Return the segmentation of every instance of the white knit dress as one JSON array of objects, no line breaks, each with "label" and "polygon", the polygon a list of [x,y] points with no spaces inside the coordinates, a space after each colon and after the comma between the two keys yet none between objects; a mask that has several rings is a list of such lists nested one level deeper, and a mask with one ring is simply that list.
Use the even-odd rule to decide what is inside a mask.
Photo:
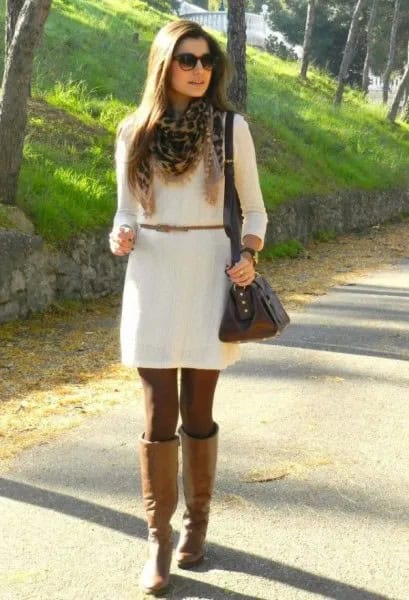
[{"label": "white knit dress", "polygon": [[[222,343],[217,336],[225,305],[230,282],[224,271],[230,263],[230,243],[223,229],[161,232],[140,227],[140,223],[178,225],[206,225],[223,223],[224,177],[220,180],[217,204],[212,206],[205,199],[203,159],[198,165],[189,181],[182,184],[166,184],[154,175],[153,184],[155,211],[151,217],[145,217],[142,209],[127,185],[126,164],[130,128],[125,126],[117,143],[116,168],[118,191],[118,208],[114,220],[114,226],[128,225],[134,228],[136,235],[135,248],[129,256],[123,294],[121,326],[121,352],[123,365],[152,368],[178,368],[223,369],[240,358],[240,345],[236,343]],[[252,234],[264,240],[267,218],[259,183],[254,145],[247,123],[242,116],[235,114],[233,136],[234,142],[235,182],[244,215],[243,235]]]}]

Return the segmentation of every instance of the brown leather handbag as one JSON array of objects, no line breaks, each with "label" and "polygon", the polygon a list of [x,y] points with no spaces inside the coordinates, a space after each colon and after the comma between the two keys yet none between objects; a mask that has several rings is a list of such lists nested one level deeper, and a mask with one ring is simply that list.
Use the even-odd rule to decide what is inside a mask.
[{"label": "brown leather handbag", "polygon": [[[244,342],[270,338],[279,334],[289,324],[290,320],[278,297],[265,278],[256,273],[256,278],[250,286],[242,287],[232,284],[229,292],[226,306],[219,331],[219,339],[224,342]],[[224,226],[226,233],[230,239],[231,249],[232,265],[240,260],[241,232],[242,217],[239,199],[234,182],[233,149],[233,126],[234,112],[227,110],[225,126],[225,187],[224,210]]]}]

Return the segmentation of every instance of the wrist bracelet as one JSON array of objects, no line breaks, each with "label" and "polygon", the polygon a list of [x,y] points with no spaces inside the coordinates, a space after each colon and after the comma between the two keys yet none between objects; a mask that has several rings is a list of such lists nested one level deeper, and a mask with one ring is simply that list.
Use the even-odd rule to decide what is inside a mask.
[{"label": "wrist bracelet", "polygon": [[258,253],[255,249],[248,247],[244,247],[240,250],[240,254],[244,253],[245,252],[249,253],[251,256],[253,261],[253,265],[256,265],[258,262]]}]

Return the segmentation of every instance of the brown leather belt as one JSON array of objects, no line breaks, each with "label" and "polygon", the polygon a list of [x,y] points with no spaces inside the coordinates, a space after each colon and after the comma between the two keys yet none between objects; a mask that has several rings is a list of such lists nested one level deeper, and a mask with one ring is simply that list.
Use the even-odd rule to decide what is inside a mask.
[{"label": "brown leather belt", "polygon": [[148,229],[151,229],[162,232],[181,231],[197,230],[214,229],[224,229],[224,225],[193,225],[181,226],[162,224],[155,225],[151,224],[140,224],[140,227]]}]

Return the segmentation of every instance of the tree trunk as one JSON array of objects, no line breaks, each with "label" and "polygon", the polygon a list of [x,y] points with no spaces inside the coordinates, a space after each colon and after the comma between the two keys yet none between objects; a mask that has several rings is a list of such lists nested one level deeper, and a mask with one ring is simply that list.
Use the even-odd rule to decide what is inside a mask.
[{"label": "tree trunk", "polygon": [[[408,83],[405,90],[404,99],[404,101],[405,107],[409,99],[409,81]],[[405,111],[406,110],[402,111],[405,112]]]},{"label": "tree trunk", "polygon": [[309,62],[311,45],[312,37],[312,32],[315,18],[315,14],[316,0],[308,0],[308,7],[305,30],[304,36],[302,65],[301,67],[300,76],[302,80],[306,81],[307,77],[307,73]]},{"label": "tree trunk", "polygon": [[[5,53],[5,60],[9,52],[15,31],[16,26],[19,15],[24,4],[25,0],[6,0],[6,30]],[[31,97],[31,81],[29,87],[29,97]]]},{"label": "tree trunk", "polygon": [[390,77],[393,69],[395,58],[396,53],[397,37],[397,33],[399,22],[400,12],[400,8],[401,0],[395,0],[394,11],[391,30],[389,50],[387,65],[385,71],[383,75],[383,103],[386,104],[388,100]]},{"label": "tree trunk", "polygon": [[247,101],[247,85],[246,62],[246,33],[245,10],[245,0],[229,0],[228,7],[228,31],[227,54],[231,59],[235,68],[235,76],[229,88],[228,93],[229,99],[239,110],[246,111]]},{"label": "tree trunk", "polygon": [[[408,42],[408,57],[407,62],[404,73],[400,82],[394,99],[391,107],[388,113],[387,117],[391,122],[395,121],[398,114],[399,108],[400,103],[409,84],[409,40]],[[404,117],[405,119],[407,107],[404,107]]]},{"label": "tree trunk", "polygon": [[6,28],[5,51],[5,57],[7,57],[11,44],[13,38],[18,17],[24,4],[24,0],[6,0]]},{"label": "tree trunk", "polygon": [[338,77],[338,86],[334,101],[335,106],[341,104],[345,84],[345,80],[347,76],[349,67],[353,58],[357,36],[359,29],[359,18],[362,12],[365,0],[357,0],[354,10],[346,44],[345,47]]},{"label": "tree trunk", "polygon": [[362,88],[365,94],[369,93],[368,92],[369,86],[369,71],[372,64],[372,60],[374,44],[375,40],[375,31],[374,29],[376,17],[376,12],[379,0],[373,0],[371,11],[368,23],[367,40],[367,50],[364,65],[362,83]]},{"label": "tree trunk", "polygon": [[16,24],[15,32],[5,64],[2,87],[3,94],[0,101],[0,201],[9,204],[14,204],[16,200],[18,178],[22,161],[24,140],[27,121],[27,102],[33,66],[34,52],[41,38],[42,31],[49,12],[52,0],[26,0]]},{"label": "tree trunk", "polygon": [[409,94],[408,94],[406,102],[406,104],[403,109],[403,111],[402,120],[407,123],[409,123]]}]

